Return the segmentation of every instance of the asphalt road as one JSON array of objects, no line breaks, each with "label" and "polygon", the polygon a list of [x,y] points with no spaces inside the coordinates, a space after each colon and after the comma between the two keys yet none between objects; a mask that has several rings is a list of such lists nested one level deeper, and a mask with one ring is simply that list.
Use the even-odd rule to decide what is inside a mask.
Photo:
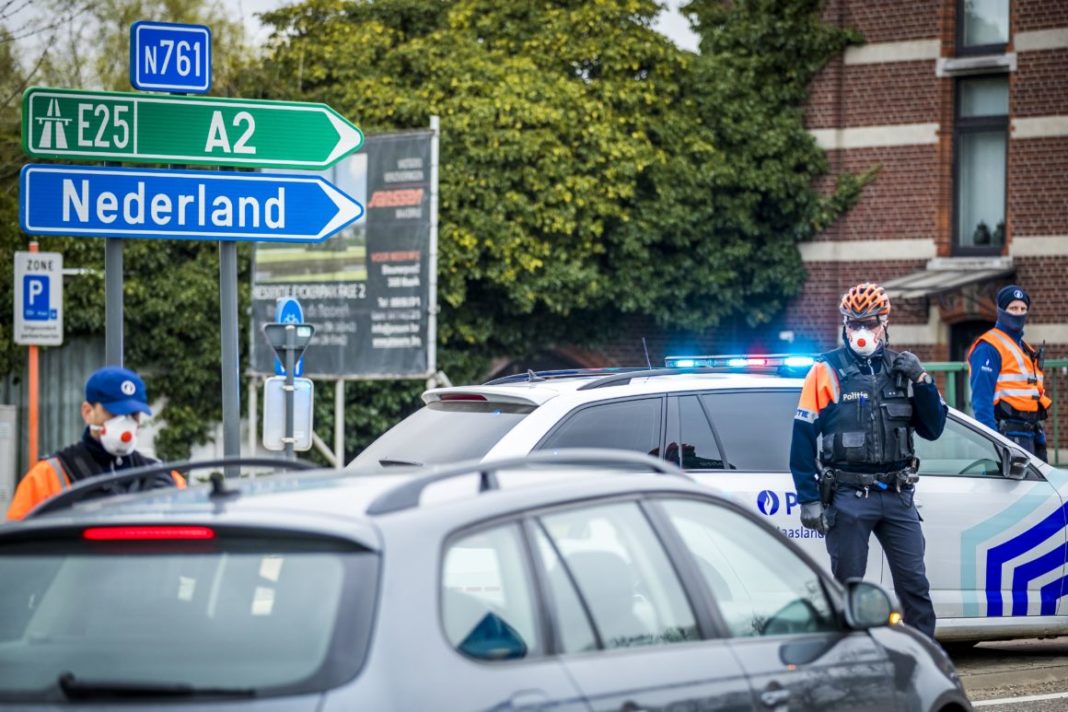
[{"label": "asphalt road", "polygon": [[1008,710],[1012,712],[1055,711],[1068,711],[1068,636],[1049,639],[1028,639],[983,643],[968,649],[952,648],[950,652],[969,696],[977,710]]}]

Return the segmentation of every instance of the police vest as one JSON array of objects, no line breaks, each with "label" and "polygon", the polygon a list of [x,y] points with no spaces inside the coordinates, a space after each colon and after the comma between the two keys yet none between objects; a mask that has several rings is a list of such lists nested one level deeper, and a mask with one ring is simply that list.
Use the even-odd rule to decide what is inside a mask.
[{"label": "police vest", "polygon": [[983,334],[972,346],[967,356],[969,362],[976,347],[982,340],[998,350],[1001,362],[1001,370],[998,375],[993,400],[995,406],[1001,403],[1023,414],[1039,414],[1039,406],[1048,410],[1052,403],[1051,399],[1045,394],[1044,377],[1035,352],[1025,341],[1022,347],[1010,336],[1002,330],[995,328]]},{"label": "police vest", "polygon": [[863,374],[854,358],[842,347],[821,357],[836,373],[839,383],[839,402],[820,413],[822,436],[821,462],[828,467],[847,470],[854,466],[889,466],[904,462],[914,455],[912,421],[913,407],[907,383],[898,384],[904,377],[890,371],[896,353],[884,348],[882,369],[874,375]]}]

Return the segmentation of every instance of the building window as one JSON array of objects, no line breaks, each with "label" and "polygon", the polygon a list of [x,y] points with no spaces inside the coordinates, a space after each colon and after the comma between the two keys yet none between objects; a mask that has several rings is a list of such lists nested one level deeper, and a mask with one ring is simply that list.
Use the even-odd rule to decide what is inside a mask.
[{"label": "building window", "polygon": [[958,54],[988,54],[1004,52],[1009,39],[1009,0],[959,0],[958,9],[958,34],[957,38]]},{"label": "building window", "polygon": [[1006,161],[1008,130],[1008,78],[1003,76],[962,79],[958,81],[956,131],[956,227],[955,252],[962,254],[1000,254],[1005,241]]}]

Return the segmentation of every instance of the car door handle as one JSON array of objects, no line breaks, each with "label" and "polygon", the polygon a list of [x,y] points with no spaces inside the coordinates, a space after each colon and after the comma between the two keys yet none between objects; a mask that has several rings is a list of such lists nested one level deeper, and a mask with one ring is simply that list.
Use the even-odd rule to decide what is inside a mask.
[{"label": "car door handle", "polygon": [[509,701],[509,705],[511,709],[539,709],[545,706],[549,703],[549,698],[547,694],[540,690],[525,690],[513,694]]},{"label": "car door handle", "polygon": [[764,705],[768,707],[774,707],[786,703],[789,699],[792,693],[787,689],[775,689],[773,690],[765,690],[761,695],[761,700]]}]

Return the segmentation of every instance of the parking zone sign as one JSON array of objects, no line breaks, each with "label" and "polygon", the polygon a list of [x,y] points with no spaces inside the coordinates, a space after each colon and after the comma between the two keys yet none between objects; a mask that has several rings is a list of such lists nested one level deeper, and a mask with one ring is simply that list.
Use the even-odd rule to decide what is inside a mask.
[{"label": "parking zone sign", "polygon": [[63,258],[61,253],[27,252],[15,252],[14,305],[14,342],[23,345],[59,345],[63,344],[62,291],[62,270]]}]

